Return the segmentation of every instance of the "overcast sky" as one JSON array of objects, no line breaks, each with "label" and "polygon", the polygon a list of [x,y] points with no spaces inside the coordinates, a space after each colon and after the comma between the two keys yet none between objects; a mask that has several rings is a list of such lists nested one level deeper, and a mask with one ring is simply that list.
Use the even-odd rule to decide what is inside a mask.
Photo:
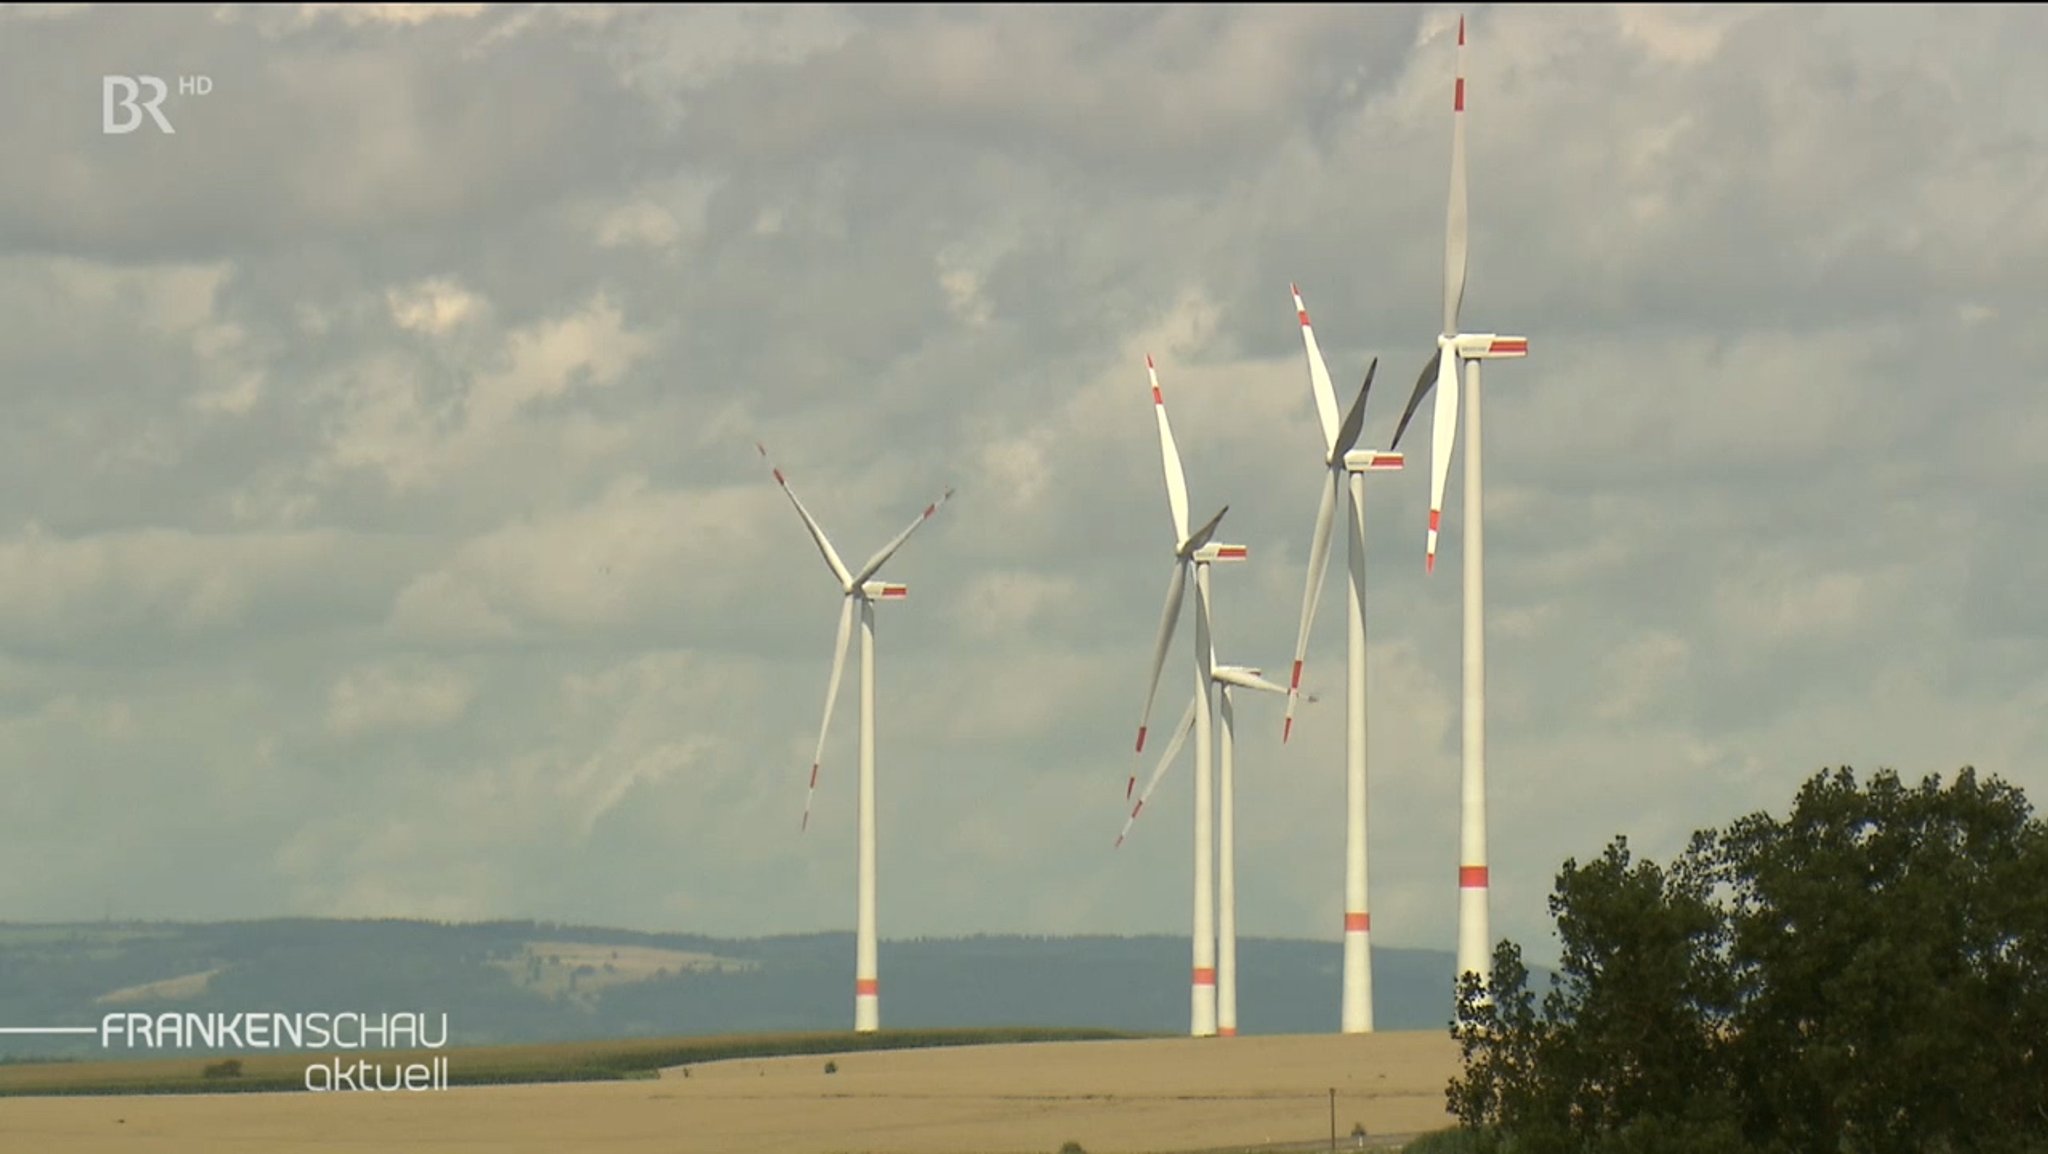
[{"label": "overcast sky", "polygon": [[[1190,758],[1115,852],[1145,675],[1173,544],[1142,357],[1157,356],[1200,519],[1220,504],[1251,562],[1215,572],[1218,657],[1286,675],[1322,471],[1289,282],[1300,282],[1341,392],[1382,356],[1366,439],[1384,446],[1438,327],[1456,9],[1430,7],[588,8],[312,4],[269,8],[0,6],[0,919],[326,915],[547,918],[734,935],[852,928],[858,665],[850,662],[810,832],[797,830],[839,606],[834,584],[753,447],[765,440],[842,552],[858,563],[949,484],[959,493],[883,573],[913,592],[879,611],[882,934],[1188,932]],[[1696,828],[1787,801],[1823,765],[1994,773],[2048,798],[2048,323],[2048,15],[2027,7],[1474,7],[1470,12],[1471,330],[1528,334],[1533,354],[1487,374],[1493,929],[1552,957],[1544,899],[1559,863],[1621,834],[1662,857]],[[1380,944],[1450,948],[1455,930],[1462,470],[1453,469],[1442,566],[1425,579],[1427,408],[1405,473],[1371,482],[1372,913]],[[1277,698],[1242,704],[1239,827],[1242,932],[1338,939],[1342,890],[1343,608],[1340,546],[1309,655],[1310,704],[1283,749]],[[174,134],[101,132],[103,74],[163,76]],[[1170,727],[1189,696],[1191,628],[1176,645],[1153,725]]]}]

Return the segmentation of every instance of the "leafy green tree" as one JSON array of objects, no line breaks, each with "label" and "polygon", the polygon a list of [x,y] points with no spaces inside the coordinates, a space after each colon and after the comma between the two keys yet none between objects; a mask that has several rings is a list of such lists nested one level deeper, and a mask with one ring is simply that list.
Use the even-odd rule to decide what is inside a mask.
[{"label": "leafy green tree", "polygon": [[1744,1000],[1736,1065],[1752,1134],[1779,1136],[1800,1150],[1830,1146],[1884,1154],[1937,1150],[2002,1150],[2048,1139],[2048,1073],[2041,1050],[2048,999],[2048,836],[2018,789],[1963,769],[1946,788],[1933,776],[1911,789],[1885,771],[1861,788],[1847,768],[1807,781],[1786,820],[1759,813],[1739,820],[1714,841],[1714,866],[1731,892],[1732,961],[1740,975]]},{"label": "leafy green tree", "polygon": [[1631,1134],[1664,1150],[1696,1131],[1732,1134],[1735,1111],[1723,1050],[1734,990],[1725,955],[1725,924],[1709,895],[1710,877],[1688,861],[1671,871],[1633,858],[1623,837],[1591,863],[1565,862],[1549,904],[1563,947],[1557,981],[1537,1014],[1519,949],[1507,941],[1496,948],[1494,974],[1484,999],[1476,976],[1465,978],[1454,1033],[1466,1058],[1466,1071],[1450,1087],[1451,1107],[1464,1124],[1515,1137],[1514,1149],[1535,1154],[1583,1149],[1607,1136]]},{"label": "leafy green tree", "polygon": [[1549,904],[1562,947],[1559,971],[1538,1012],[1518,946],[1500,943],[1490,984],[1463,983],[1453,1030],[1465,1067],[1448,1089],[1450,1108],[1485,1147],[1525,1154],[1571,1151],[1778,1151],[1821,1154],[2048,1152],[2048,828],[2034,818],[2020,790],[1963,769],[1947,787],[1934,776],[1909,789],[1887,770],[1860,786],[1848,768],[1818,775],[1802,786],[1786,819],[1759,813],[1699,834],[1669,869],[1634,859],[1621,838],[1590,864],[1564,863]]}]

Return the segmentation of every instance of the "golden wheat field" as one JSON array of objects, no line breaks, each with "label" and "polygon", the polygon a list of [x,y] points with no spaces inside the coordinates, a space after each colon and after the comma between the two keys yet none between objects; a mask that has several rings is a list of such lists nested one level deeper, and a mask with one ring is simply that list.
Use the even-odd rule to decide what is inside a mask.
[{"label": "golden wheat field", "polygon": [[1337,1123],[1345,1146],[1355,1123],[1375,1137],[1419,1133],[1447,1125],[1443,1088],[1456,1069],[1455,1045],[1440,1031],[1365,1035],[1038,1043],[721,1061],[662,1071],[660,1079],[617,1082],[465,1087],[422,1093],[288,1093],[8,1099],[0,1102],[0,1148],[82,1154],[177,1154],[314,1151],[324,1154],[563,1154],[585,1151],[625,1154],[1051,1154],[1071,1140],[1092,1154],[1207,1150],[1328,1141],[1330,1088],[1337,1090]]}]

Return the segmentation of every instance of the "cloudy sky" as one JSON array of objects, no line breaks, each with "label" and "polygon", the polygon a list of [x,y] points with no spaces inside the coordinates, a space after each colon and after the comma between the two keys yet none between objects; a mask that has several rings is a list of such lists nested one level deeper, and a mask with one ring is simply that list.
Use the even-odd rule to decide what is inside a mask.
[{"label": "cloudy sky", "polygon": [[[797,832],[838,605],[833,583],[752,446],[764,439],[844,554],[864,557],[949,484],[959,493],[885,571],[913,594],[880,610],[882,933],[1187,931],[1191,858],[1186,764],[1114,853],[1146,667],[1173,546],[1142,357],[1158,356],[1199,517],[1222,503],[1251,563],[1215,573],[1219,657],[1285,673],[1321,470],[1289,281],[1300,281],[1341,389],[1383,356],[1367,439],[1383,445],[1437,330],[1455,10],[1434,7],[586,8],[308,4],[267,8],[0,6],[0,919],[350,915],[550,918],[735,935],[851,927],[857,681],[841,697],[811,831]],[[2037,65],[2048,17],[2026,8],[1668,6],[1472,8],[1468,328],[1529,334],[1534,353],[1487,376],[1494,929],[1550,953],[1543,901],[1556,866],[1622,832],[1660,856],[1698,827],[1771,806],[1825,764],[1947,773],[1968,762],[2048,797],[2048,392],[2048,74]],[[1461,517],[1455,469],[1439,574],[1423,576],[1427,474],[1421,458],[1371,494],[1372,904],[1380,943],[1449,948],[1455,931]],[[1295,741],[1282,748],[1276,699],[1242,706],[1241,923],[1246,933],[1337,938],[1342,899],[1342,569],[1332,566]],[[164,76],[174,134],[101,132],[103,74]],[[1168,726],[1188,699],[1184,634],[1154,724]]]}]

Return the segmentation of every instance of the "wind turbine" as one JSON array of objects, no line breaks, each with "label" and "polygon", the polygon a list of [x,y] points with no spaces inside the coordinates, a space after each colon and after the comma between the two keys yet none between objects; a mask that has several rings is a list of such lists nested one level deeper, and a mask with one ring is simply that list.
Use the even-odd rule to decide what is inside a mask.
[{"label": "wind turbine", "polygon": [[[806,829],[840,683],[854,614],[858,606],[862,638],[859,748],[855,1032],[865,1033],[879,1030],[879,992],[876,926],[876,880],[874,603],[878,600],[900,600],[908,597],[908,585],[872,580],[887,561],[954,493],[950,487],[857,572],[848,569],[820,526],[791,489],[781,469],[769,461],[773,476],[792,503],[844,594],[820,733],[809,781],[801,829]],[[766,461],[767,449],[757,442],[757,449]]]},{"label": "wind turbine", "polygon": [[[1157,419],[1173,530],[1175,534],[1174,567],[1157,638],[1151,677],[1137,736],[1137,751],[1142,752],[1151,712],[1166,657],[1179,619],[1189,568],[1196,573],[1196,683],[1195,708],[1197,777],[1196,785],[1193,968],[1191,999],[1191,1035],[1198,1037],[1213,1036],[1217,1030],[1216,976],[1213,877],[1212,723],[1209,692],[1213,674],[1209,605],[1209,565],[1216,561],[1242,561],[1248,557],[1247,546],[1218,544],[1207,549],[1228,505],[1221,509],[1196,531],[1189,533],[1186,481],[1151,355],[1146,362]],[[1127,798],[1135,782],[1135,775],[1127,786]]]},{"label": "wind turbine", "polygon": [[1461,333],[1458,318],[1466,281],[1468,238],[1465,126],[1465,20],[1459,17],[1442,325],[1436,356],[1423,368],[1391,443],[1395,446],[1433,384],[1436,396],[1432,420],[1432,469],[1425,569],[1433,573],[1447,475],[1458,425],[1458,364],[1465,367],[1466,438],[1464,490],[1462,767],[1457,968],[1460,975],[1474,973],[1485,979],[1490,973],[1485,801],[1485,698],[1483,576],[1483,514],[1480,361],[1527,356],[1527,337]]},{"label": "wind turbine", "polygon": [[1326,471],[1313,536],[1283,730],[1283,743],[1290,738],[1310,634],[1325,575],[1334,517],[1348,477],[1349,571],[1349,626],[1346,763],[1346,854],[1344,878],[1344,958],[1340,1010],[1340,1031],[1349,1034],[1370,1032],[1373,1027],[1367,848],[1368,835],[1365,574],[1365,474],[1402,469],[1402,454],[1356,449],[1377,364],[1376,358],[1370,363],[1360,390],[1340,424],[1333,386],[1298,286],[1290,286],[1303,338],[1312,394],[1324,436]]},{"label": "wind turbine", "polygon": [[[1221,719],[1220,742],[1220,810],[1218,818],[1219,897],[1217,987],[1217,1033],[1221,1036],[1237,1035],[1236,996],[1236,917],[1234,851],[1234,711],[1231,690],[1236,687],[1284,695],[1287,690],[1261,677],[1261,670],[1252,667],[1216,665],[1211,654],[1211,677],[1217,687]],[[1115,843],[1121,846],[1145,804],[1175,759],[1195,723],[1199,702],[1193,699]]]}]

